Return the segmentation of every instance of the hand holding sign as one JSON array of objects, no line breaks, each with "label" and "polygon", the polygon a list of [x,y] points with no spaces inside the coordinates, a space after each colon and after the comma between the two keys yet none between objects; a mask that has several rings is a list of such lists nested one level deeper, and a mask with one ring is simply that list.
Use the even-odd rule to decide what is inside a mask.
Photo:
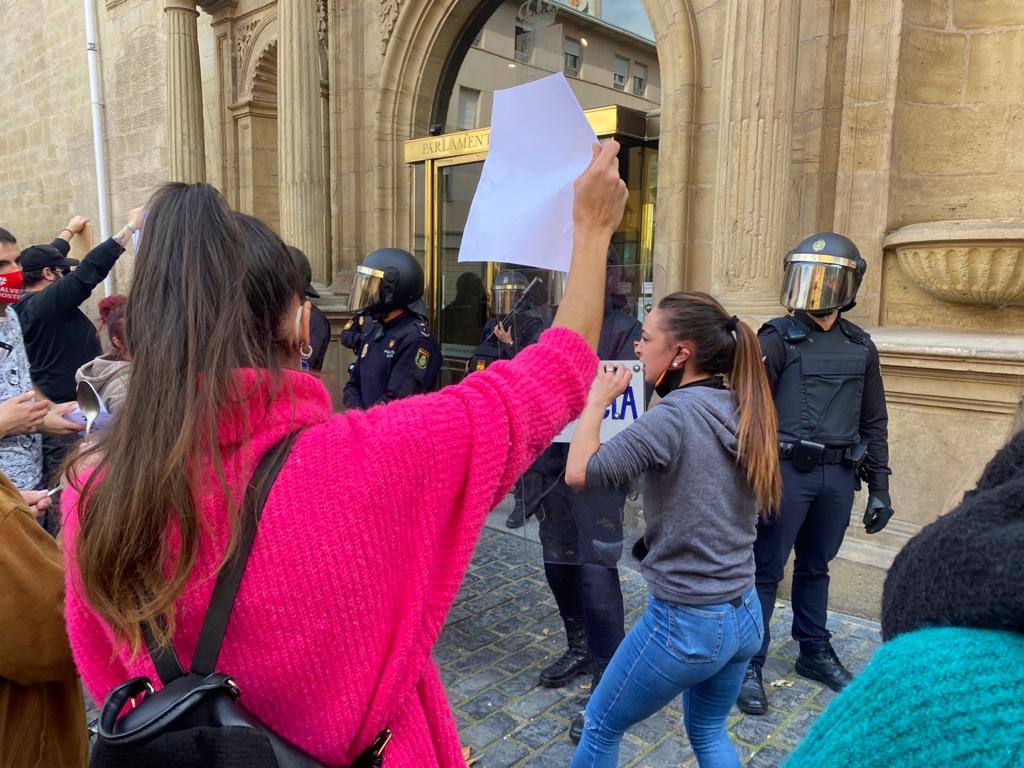
[{"label": "hand holding sign", "polygon": [[[599,442],[604,443],[629,426],[645,412],[645,387],[642,364],[636,360],[604,361],[599,363],[597,375],[590,389],[584,414],[595,412],[599,423]],[[558,435],[554,438],[554,442],[566,443],[572,440],[581,420],[572,422]]]},{"label": "hand holding sign", "polygon": [[588,393],[588,402],[600,404],[604,408],[608,408],[629,387],[633,377],[633,372],[631,368],[608,363],[601,365]]}]

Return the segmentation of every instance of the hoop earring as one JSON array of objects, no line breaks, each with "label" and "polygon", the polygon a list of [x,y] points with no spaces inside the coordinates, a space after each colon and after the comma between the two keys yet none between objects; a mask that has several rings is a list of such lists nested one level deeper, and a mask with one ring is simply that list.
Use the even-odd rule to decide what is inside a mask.
[{"label": "hoop earring", "polygon": [[300,356],[303,361],[307,361],[312,357],[313,351],[311,344],[307,343],[301,345],[299,350]]}]

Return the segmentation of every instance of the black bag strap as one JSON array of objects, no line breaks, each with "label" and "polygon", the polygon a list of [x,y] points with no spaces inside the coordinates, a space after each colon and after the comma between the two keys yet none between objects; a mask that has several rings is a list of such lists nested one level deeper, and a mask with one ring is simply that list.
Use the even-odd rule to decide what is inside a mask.
[{"label": "black bag strap", "polygon": [[[266,452],[259,462],[245,491],[240,510],[240,533],[236,548],[230,559],[221,568],[206,612],[189,672],[203,676],[213,674],[236,596],[254,540],[262,512],[271,488],[301,430],[289,434]],[[158,647],[149,624],[143,626],[144,638],[161,681],[164,685],[185,674],[171,642]]]}]

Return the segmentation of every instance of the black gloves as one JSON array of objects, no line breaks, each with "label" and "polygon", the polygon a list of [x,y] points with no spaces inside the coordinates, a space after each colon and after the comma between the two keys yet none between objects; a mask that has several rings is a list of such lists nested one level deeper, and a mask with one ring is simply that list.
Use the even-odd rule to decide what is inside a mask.
[{"label": "black gloves", "polygon": [[890,496],[887,490],[876,489],[869,491],[869,498],[863,519],[866,533],[871,534],[877,533],[884,529],[894,514]]}]

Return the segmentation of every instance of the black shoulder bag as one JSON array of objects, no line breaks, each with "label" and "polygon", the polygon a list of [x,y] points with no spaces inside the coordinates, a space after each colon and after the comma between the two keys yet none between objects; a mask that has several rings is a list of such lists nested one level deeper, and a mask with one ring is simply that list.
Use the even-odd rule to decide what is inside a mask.
[{"label": "black shoulder bag", "polygon": [[[184,673],[172,645],[158,646],[149,627],[144,628],[146,643],[163,686],[158,692],[147,677],[132,678],[109,693],[100,714],[97,738],[93,747],[89,768],[192,768],[199,765],[205,768],[327,768],[271,731],[239,705],[240,688],[230,676],[214,671],[229,618],[267,496],[297,437],[297,432],[288,435],[263,456],[244,494],[241,511],[241,530],[237,550],[220,570],[189,671]],[[390,733],[386,728],[369,748],[359,756],[350,768],[381,768]],[[120,715],[128,704],[132,708]]]}]

